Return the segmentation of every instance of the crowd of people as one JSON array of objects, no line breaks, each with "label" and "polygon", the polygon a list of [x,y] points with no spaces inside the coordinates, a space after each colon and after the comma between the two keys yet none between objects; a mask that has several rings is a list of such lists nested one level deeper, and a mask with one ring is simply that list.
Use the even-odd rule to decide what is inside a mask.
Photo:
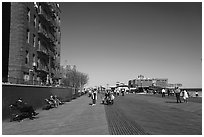
[{"label": "crowd of people", "polygon": [[[188,103],[189,96],[190,97],[191,97],[188,91],[186,90],[182,90],[178,87],[175,87],[175,89],[171,89],[171,92],[169,89],[164,90],[166,89],[163,88],[161,92],[163,98],[164,96],[165,98],[166,90],[167,90],[167,92],[168,96],[172,95],[173,97],[175,94],[176,100],[177,103],[182,103],[182,98],[183,100],[183,102]],[[195,93],[195,97],[198,97],[198,93],[197,90]]]},{"label": "crowd of people", "polygon": [[88,89],[88,98],[89,96],[92,102],[90,105],[94,106],[96,105],[96,101],[98,96],[98,93],[100,93],[101,99],[101,104],[105,104],[110,105],[108,104],[113,104],[114,102],[115,97],[119,96],[121,94],[123,96],[125,95],[125,91],[126,90],[122,89],[121,90],[116,88],[115,90],[107,89],[102,91],[95,89]]}]

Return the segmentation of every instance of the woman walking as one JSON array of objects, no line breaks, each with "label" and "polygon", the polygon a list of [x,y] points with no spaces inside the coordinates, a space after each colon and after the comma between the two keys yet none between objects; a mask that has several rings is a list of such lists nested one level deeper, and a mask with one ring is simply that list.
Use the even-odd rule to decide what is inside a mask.
[{"label": "woman walking", "polygon": [[189,98],[188,93],[185,89],[183,92],[183,98],[184,102],[188,103],[188,96]]}]

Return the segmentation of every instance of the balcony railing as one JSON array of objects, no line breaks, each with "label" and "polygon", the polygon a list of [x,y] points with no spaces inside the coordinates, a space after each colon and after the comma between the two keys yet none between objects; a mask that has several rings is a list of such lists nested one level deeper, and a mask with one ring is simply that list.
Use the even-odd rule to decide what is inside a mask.
[{"label": "balcony railing", "polygon": [[42,51],[38,50],[37,49],[37,53],[39,58],[42,64],[43,63],[45,65],[49,64],[49,55],[48,55]]},{"label": "balcony railing", "polygon": [[[47,6],[42,6],[44,7],[43,9],[41,5],[39,8],[39,13],[38,14],[43,17],[44,17],[44,21],[46,21],[51,27],[55,27],[57,24],[56,23],[55,16],[52,10],[48,12],[48,9],[47,11],[45,7]],[[46,10],[43,10],[44,9]]]},{"label": "balcony railing", "polygon": [[48,13],[50,17],[54,18],[53,13],[53,7],[51,3],[47,2],[41,2],[41,4],[46,11],[47,15]]},{"label": "balcony railing", "polygon": [[50,42],[54,43],[56,39],[54,36],[54,34],[50,32],[49,34],[46,30],[47,29],[43,29],[45,28],[41,26],[43,25],[39,25],[38,33],[42,33],[44,35],[48,42]]},{"label": "balcony railing", "polygon": [[54,52],[55,51],[54,48],[55,45],[54,42],[50,37],[52,37],[50,33],[49,36],[46,31],[41,27],[40,27],[38,31],[39,35],[42,39],[42,43],[45,43],[43,45],[50,49],[50,51]]}]

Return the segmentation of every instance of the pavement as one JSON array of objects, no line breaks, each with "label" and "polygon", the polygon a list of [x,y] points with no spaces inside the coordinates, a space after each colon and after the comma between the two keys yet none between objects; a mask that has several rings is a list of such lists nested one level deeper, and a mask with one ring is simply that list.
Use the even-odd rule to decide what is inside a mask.
[{"label": "pavement", "polygon": [[92,102],[86,95],[82,96],[63,105],[53,109],[49,110],[38,110],[39,114],[37,119],[33,120],[26,119],[21,122],[16,122],[2,121],[2,134],[5,135],[152,135],[202,135],[202,103],[196,103],[192,102],[186,103],[176,103],[176,100],[165,98],[159,98],[154,96],[150,96],[134,94],[128,94],[128,95],[116,97],[113,105],[104,105],[100,104],[101,100],[100,94],[98,98],[96,105],[94,106],[88,105]]},{"label": "pavement", "polygon": [[69,102],[68,102],[61,106],[48,110],[37,110],[37,112],[39,112],[38,118],[34,120],[26,119],[20,122],[15,122],[3,121],[2,124],[2,134],[5,135],[105,135],[109,134],[107,120],[106,122],[106,117],[105,113],[104,106],[100,104],[100,99],[98,100],[96,105],[94,106],[89,105],[91,102],[90,98],[89,98],[85,95]]},{"label": "pavement", "polygon": [[[202,103],[189,102],[187,103],[176,103],[176,99],[163,98],[156,96],[152,95],[148,95],[128,94],[130,95],[116,97],[114,105],[107,107],[114,111],[119,112],[123,120],[128,121],[138,129],[143,132],[138,134],[166,135],[202,135]],[[108,124],[109,123],[114,120],[108,120]],[[115,133],[110,132],[111,135]],[[132,134],[136,134],[134,131]],[[122,134],[124,133],[119,133]]]}]

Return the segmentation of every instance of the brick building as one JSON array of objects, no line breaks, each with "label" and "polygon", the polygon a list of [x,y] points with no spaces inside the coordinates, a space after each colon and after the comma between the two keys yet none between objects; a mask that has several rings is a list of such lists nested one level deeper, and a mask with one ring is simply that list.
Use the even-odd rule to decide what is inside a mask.
[{"label": "brick building", "polygon": [[2,25],[3,31],[2,38],[3,67],[3,82],[8,82],[20,84],[31,84],[52,83],[56,81],[60,78],[60,42],[61,38],[60,23],[60,14],[61,12],[58,3],[50,2],[39,2],[35,3],[31,2],[13,2],[9,3],[4,1],[2,4]]},{"label": "brick building", "polygon": [[128,82],[128,86],[132,88],[140,87],[144,87],[142,88],[146,87],[157,86],[157,87],[166,88],[168,85],[168,79],[164,78],[150,78],[152,79],[148,78],[143,77],[145,76],[140,75],[137,79],[129,80]]}]

